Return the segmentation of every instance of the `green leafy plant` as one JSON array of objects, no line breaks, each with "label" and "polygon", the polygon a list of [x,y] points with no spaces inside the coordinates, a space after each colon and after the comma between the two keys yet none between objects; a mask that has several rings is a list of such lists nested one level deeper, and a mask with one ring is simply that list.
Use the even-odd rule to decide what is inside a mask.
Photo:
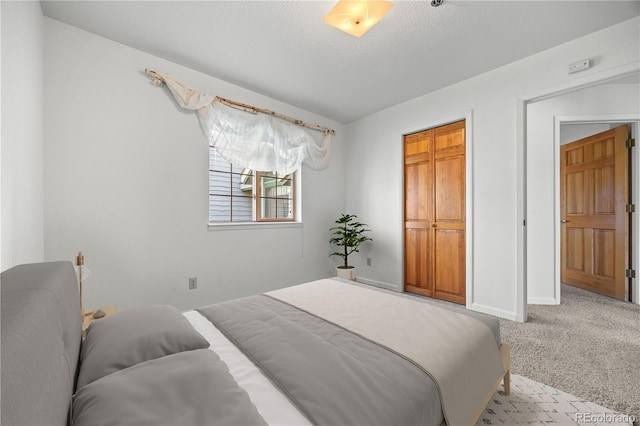
[{"label": "green leafy plant", "polygon": [[329,228],[333,235],[329,243],[341,248],[340,250],[330,254],[330,256],[341,256],[344,260],[344,265],[338,268],[352,268],[348,264],[348,256],[353,253],[358,251],[359,247],[364,241],[374,241],[364,234],[371,231],[367,227],[368,225],[358,222],[356,215],[343,214],[335,222],[336,226]]}]

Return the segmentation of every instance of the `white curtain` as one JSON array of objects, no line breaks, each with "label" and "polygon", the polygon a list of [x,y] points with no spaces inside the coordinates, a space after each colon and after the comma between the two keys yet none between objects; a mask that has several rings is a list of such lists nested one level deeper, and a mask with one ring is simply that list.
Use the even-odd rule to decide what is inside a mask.
[{"label": "white curtain", "polygon": [[[228,106],[216,100],[214,96],[198,92],[170,74],[156,73],[161,76],[182,109],[197,110],[201,127],[209,142],[223,158],[237,166],[259,171],[277,172],[280,176],[292,173],[300,167],[303,162],[313,169],[321,169],[327,166],[329,158],[331,134],[327,132],[320,144],[301,126],[270,115],[255,114]],[[154,83],[161,84],[160,80]]]}]

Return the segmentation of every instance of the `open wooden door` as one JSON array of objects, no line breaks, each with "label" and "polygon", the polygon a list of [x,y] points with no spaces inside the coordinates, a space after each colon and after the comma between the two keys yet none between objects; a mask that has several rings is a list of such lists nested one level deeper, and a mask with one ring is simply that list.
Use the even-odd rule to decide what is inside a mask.
[{"label": "open wooden door", "polygon": [[629,300],[625,274],[629,264],[629,215],[626,211],[626,206],[629,201],[629,151],[625,144],[629,137],[629,128],[624,125],[560,147],[560,190],[562,227],[561,232],[561,282],[620,299]]},{"label": "open wooden door", "polygon": [[405,136],[405,290],[411,292],[463,304],[466,300],[466,251],[465,232],[466,228],[465,189],[466,164],[465,157],[465,120],[455,123]]}]

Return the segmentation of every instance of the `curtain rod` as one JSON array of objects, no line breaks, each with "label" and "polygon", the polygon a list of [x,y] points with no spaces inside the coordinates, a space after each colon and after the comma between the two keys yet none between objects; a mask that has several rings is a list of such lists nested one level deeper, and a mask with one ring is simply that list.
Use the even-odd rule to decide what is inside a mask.
[{"label": "curtain rod", "polygon": [[[335,134],[336,130],[314,124],[308,123],[302,120],[291,117],[277,112],[231,100],[217,96],[215,96],[215,100],[228,106],[253,113],[260,113],[277,117],[284,120],[289,121],[298,125],[331,134]],[[150,77],[157,81],[164,83],[164,78],[154,71],[145,69],[145,73]]]}]

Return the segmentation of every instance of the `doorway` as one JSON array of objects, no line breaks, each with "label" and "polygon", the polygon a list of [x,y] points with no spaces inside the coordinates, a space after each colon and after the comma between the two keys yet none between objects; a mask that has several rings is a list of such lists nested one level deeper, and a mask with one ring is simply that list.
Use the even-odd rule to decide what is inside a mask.
[{"label": "doorway", "polygon": [[625,275],[630,263],[630,215],[627,207],[630,203],[630,149],[626,146],[631,134],[629,125],[623,125],[568,143],[560,143],[560,162],[561,268],[561,282],[625,301],[629,300],[630,293],[629,280]]},{"label": "doorway", "polygon": [[[522,225],[517,235],[518,245],[517,321],[526,321],[527,304],[559,304],[561,284],[560,236],[561,232],[560,197],[560,140],[565,127],[580,126],[591,126],[608,129],[612,125],[631,124],[632,137],[637,139],[640,126],[640,112],[637,89],[640,79],[638,72],[627,74],[621,73],[614,79],[610,76],[595,76],[589,81],[576,85],[567,83],[564,87],[539,92],[519,98],[519,127],[524,130],[519,134],[517,155],[520,166],[518,170],[518,210]],[[631,267],[636,269],[640,263],[638,246],[640,235],[638,228],[637,213],[633,213],[631,228]],[[640,151],[635,147],[631,153],[632,172],[630,181],[638,182],[638,166],[640,158]],[[640,293],[636,279],[632,279],[631,299],[633,303],[640,303]],[[631,198],[637,203],[640,198],[639,185],[633,185]]]}]

